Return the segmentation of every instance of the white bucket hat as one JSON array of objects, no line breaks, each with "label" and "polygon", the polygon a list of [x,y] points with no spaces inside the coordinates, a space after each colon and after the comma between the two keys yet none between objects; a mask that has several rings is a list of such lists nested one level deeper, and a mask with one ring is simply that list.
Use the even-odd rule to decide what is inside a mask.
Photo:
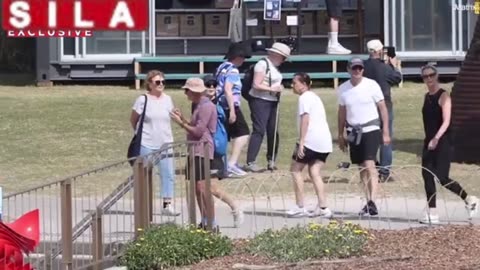
[{"label": "white bucket hat", "polygon": [[289,46],[283,43],[277,42],[275,42],[272,46],[271,48],[266,49],[267,51],[275,53],[283,56],[286,58],[288,58],[290,56],[291,50]]}]

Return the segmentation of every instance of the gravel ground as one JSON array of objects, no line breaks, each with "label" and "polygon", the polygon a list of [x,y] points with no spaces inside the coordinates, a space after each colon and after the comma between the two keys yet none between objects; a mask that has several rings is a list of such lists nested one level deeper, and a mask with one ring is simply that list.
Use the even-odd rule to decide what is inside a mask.
[{"label": "gravel ground", "polygon": [[[277,269],[303,269],[307,270],[320,269],[396,269],[446,269],[451,270],[456,269],[469,270],[480,269],[480,227],[472,226],[440,226],[431,228],[421,228],[398,231],[383,230],[379,231],[370,231],[375,237],[368,243],[365,256],[346,263],[320,264],[309,266],[286,267]],[[250,265],[273,265],[272,261],[267,258],[238,253],[228,256],[205,261],[193,266],[181,268],[183,270],[191,269],[200,270],[208,269],[215,270],[233,269],[233,264],[240,263]],[[401,260],[388,260],[388,258],[401,258],[405,258]],[[376,262],[369,262],[365,260],[380,259]],[[237,246],[243,246],[240,242]]]}]

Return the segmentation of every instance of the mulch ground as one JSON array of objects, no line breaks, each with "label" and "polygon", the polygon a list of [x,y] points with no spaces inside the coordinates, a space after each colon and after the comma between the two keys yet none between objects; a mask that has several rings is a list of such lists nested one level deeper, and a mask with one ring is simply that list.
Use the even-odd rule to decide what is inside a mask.
[{"label": "mulch ground", "polygon": [[[285,267],[276,269],[303,269],[307,270],[320,269],[380,269],[433,269],[445,269],[452,270],[456,269],[469,270],[480,269],[480,227],[470,226],[443,226],[430,228],[420,228],[398,231],[389,231],[385,230],[375,231],[370,231],[375,237],[368,242],[365,253],[361,258],[354,258],[350,261],[345,263],[327,263],[308,266]],[[267,258],[236,252],[235,254],[202,262],[192,266],[181,269],[186,269],[205,270],[203,269],[219,270],[232,269],[233,264],[260,265],[278,265]],[[404,258],[402,259],[388,260],[392,258]],[[367,260],[379,260],[371,263]],[[236,244],[241,246],[242,242]]]}]

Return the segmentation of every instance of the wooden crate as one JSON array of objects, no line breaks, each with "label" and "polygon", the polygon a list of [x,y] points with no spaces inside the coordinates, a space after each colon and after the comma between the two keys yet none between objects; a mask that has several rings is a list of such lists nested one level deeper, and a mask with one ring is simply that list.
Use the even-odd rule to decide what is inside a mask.
[{"label": "wooden crate", "polygon": [[183,14],[185,15],[180,15],[180,36],[202,36],[203,34],[203,18],[202,14]]},{"label": "wooden crate", "polygon": [[212,13],[208,14],[208,13],[204,15],[205,21],[205,35],[208,36],[227,36],[228,34],[228,27],[229,23],[228,19],[229,15],[226,13]]},{"label": "wooden crate", "polygon": [[177,14],[156,14],[156,35],[160,37],[165,36],[178,36],[179,34],[179,18]]}]

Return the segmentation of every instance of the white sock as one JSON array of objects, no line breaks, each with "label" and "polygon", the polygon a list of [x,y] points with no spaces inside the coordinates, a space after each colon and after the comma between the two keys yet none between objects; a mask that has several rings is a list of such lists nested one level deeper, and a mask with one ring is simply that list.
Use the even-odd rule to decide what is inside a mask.
[{"label": "white sock", "polygon": [[329,45],[337,45],[338,43],[338,32],[329,32]]}]

